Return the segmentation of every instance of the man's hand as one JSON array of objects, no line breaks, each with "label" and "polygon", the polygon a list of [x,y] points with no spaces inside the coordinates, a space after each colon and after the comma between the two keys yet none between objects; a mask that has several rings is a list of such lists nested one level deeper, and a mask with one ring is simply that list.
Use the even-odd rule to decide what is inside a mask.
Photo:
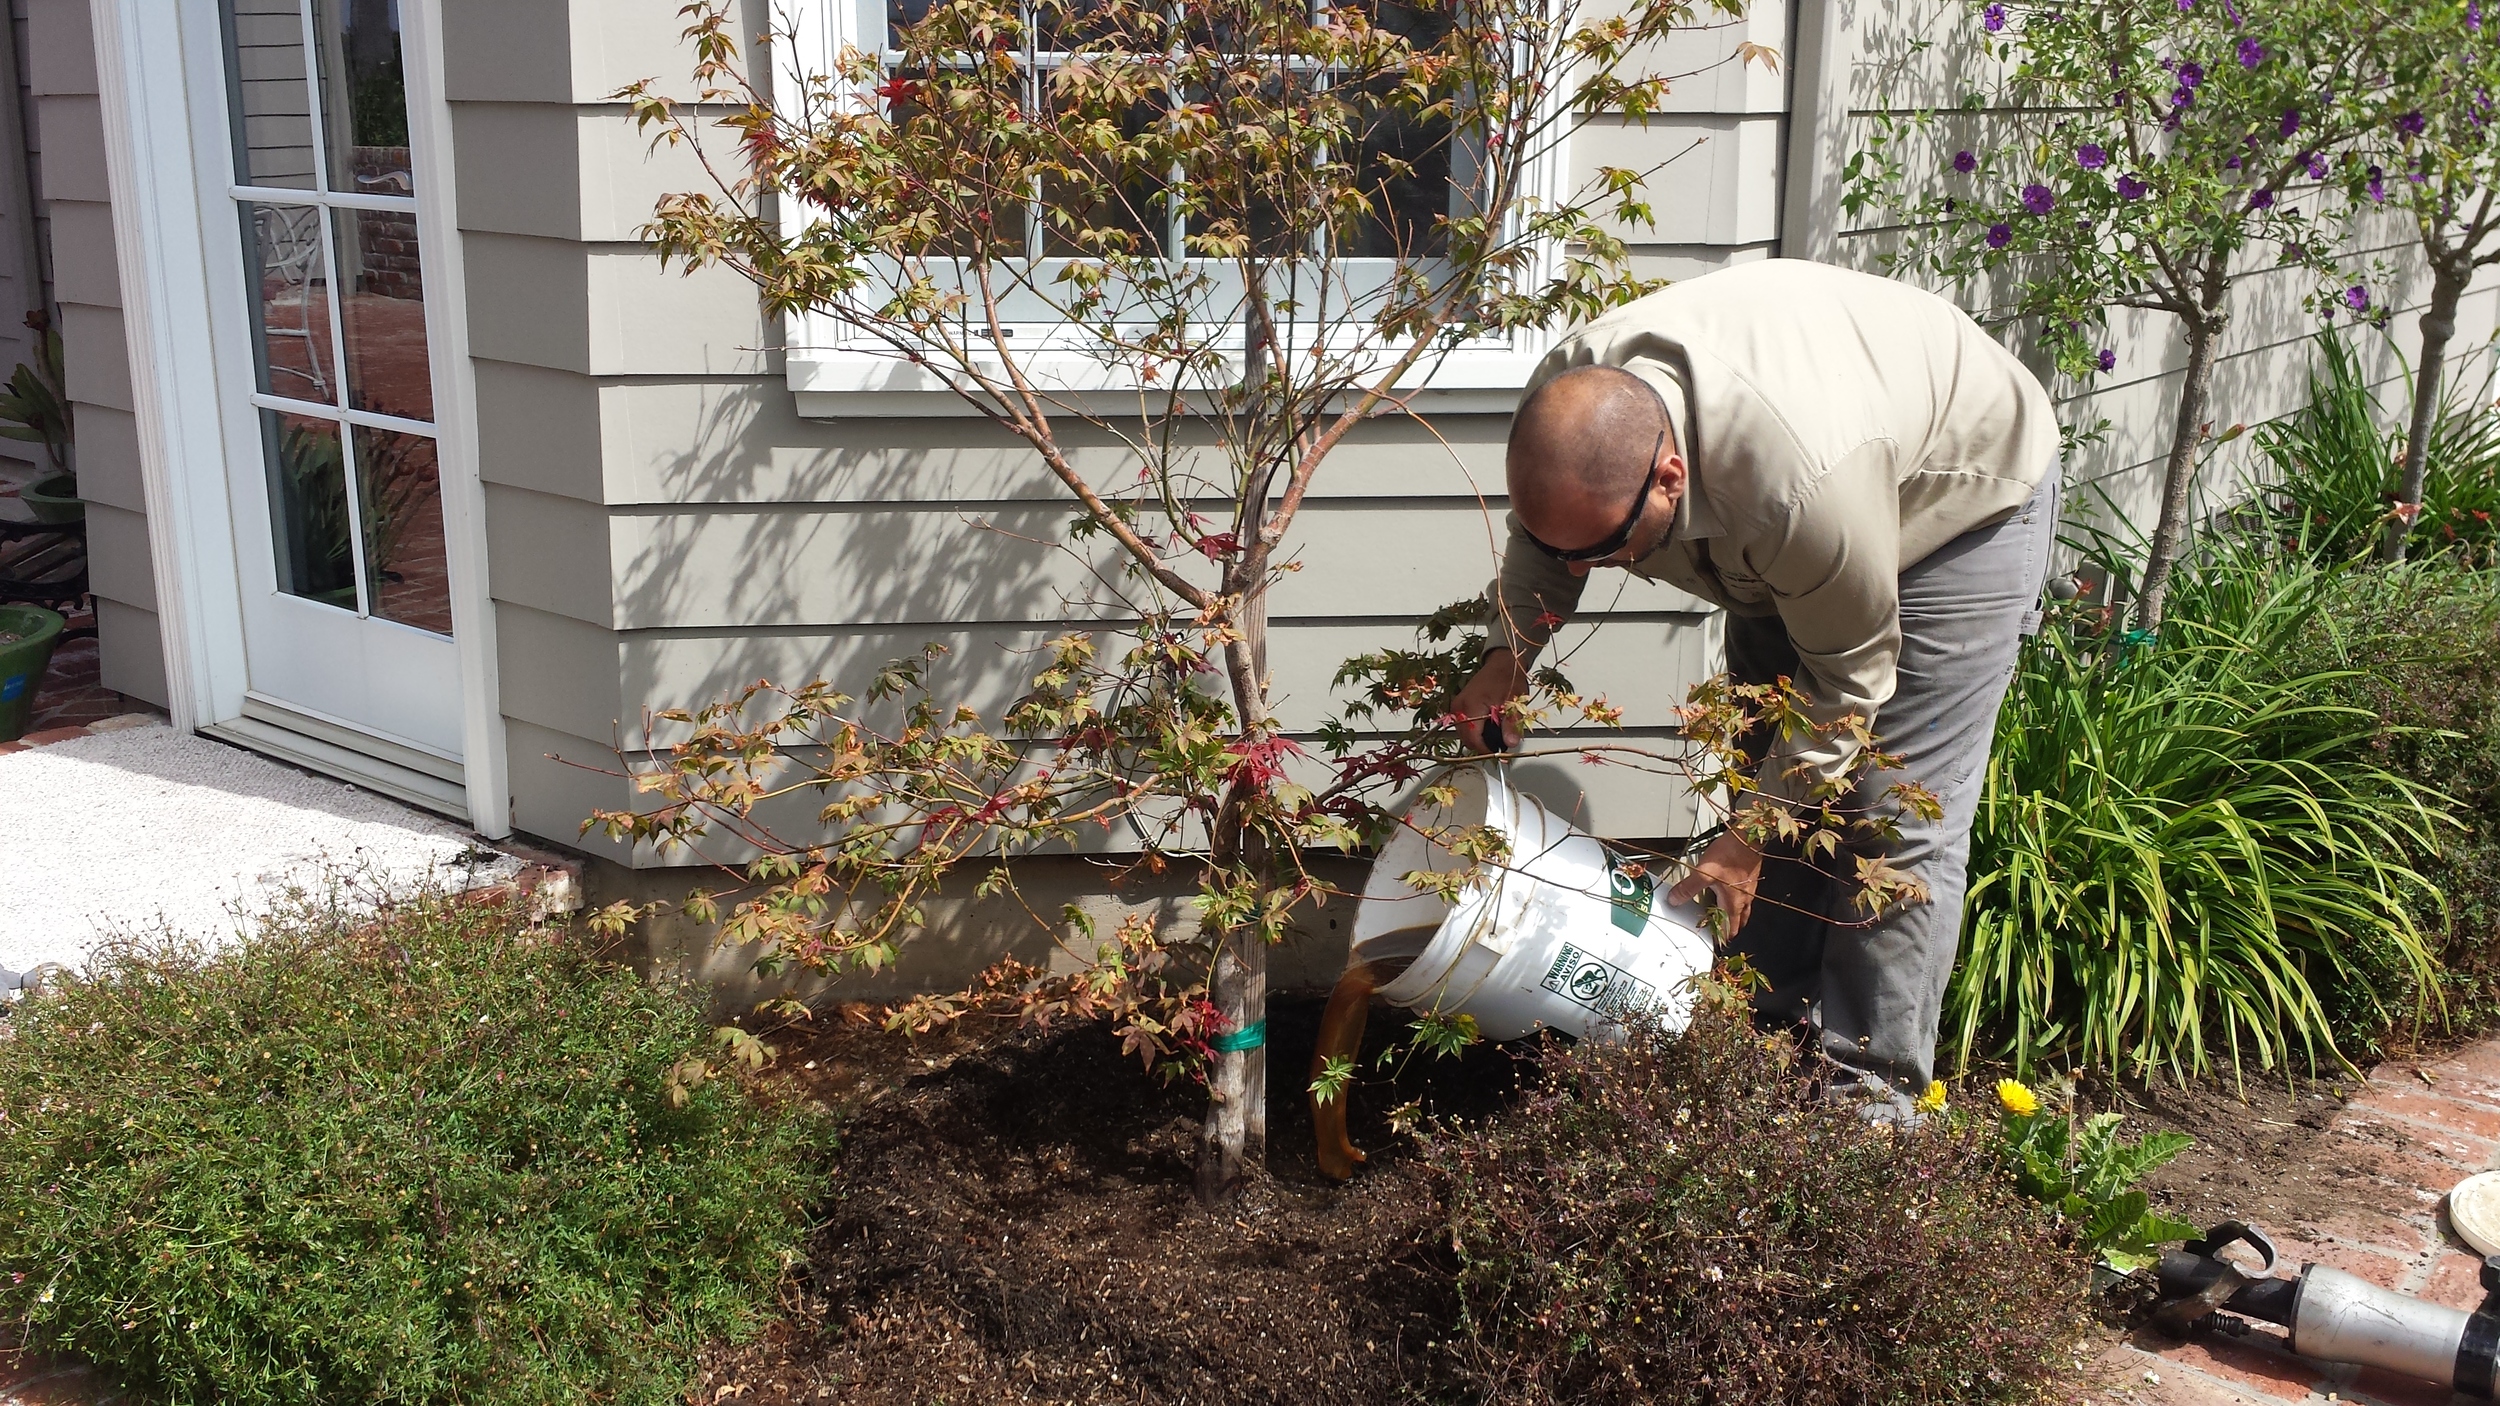
[{"label": "man's hand", "polygon": [[[1513,651],[1505,647],[1487,651],[1480,669],[1457,694],[1451,709],[1463,720],[1459,730],[1462,738],[1478,755],[1517,746],[1520,734],[1500,716],[1509,703],[1528,694],[1529,679]],[[1498,729],[1498,740],[1491,735]]]},{"label": "man's hand", "polygon": [[1762,867],[1762,853],[1733,833],[1723,832],[1706,848],[1690,873],[1669,890],[1669,900],[1679,904],[1695,903],[1706,891],[1715,891],[1715,904],[1725,915],[1728,926],[1722,937],[1732,937],[1744,927],[1756,894]]}]

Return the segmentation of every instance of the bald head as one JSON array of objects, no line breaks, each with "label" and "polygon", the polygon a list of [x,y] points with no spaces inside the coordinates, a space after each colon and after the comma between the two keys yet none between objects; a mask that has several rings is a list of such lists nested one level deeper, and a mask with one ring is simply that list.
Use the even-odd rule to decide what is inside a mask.
[{"label": "bald head", "polygon": [[[1660,396],[1641,378],[1616,366],[1581,366],[1556,375],[1524,400],[1515,414],[1508,441],[1505,472],[1514,508],[1533,525],[1574,526],[1582,522],[1604,523],[1591,532],[1569,532],[1568,537],[1590,542],[1604,536],[1651,475],[1669,417]],[[1669,433],[1666,451],[1679,450]]]}]

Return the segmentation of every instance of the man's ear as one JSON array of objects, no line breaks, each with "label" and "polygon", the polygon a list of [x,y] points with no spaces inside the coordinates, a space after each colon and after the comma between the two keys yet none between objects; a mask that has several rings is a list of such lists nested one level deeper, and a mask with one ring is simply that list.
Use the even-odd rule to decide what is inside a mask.
[{"label": "man's ear", "polygon": [[1653,493],[1664,493],[1680,499],[1684,492],[1687,482],[1687,469],[1684,461],[1678,453],[1669,450],[1657,468],[1657,478]]}]

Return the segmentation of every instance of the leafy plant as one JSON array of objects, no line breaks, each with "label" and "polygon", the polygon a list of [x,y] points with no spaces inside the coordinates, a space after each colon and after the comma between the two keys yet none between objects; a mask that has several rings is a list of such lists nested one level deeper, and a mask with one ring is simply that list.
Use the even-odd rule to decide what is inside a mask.
[{"label": "leafy plant", "polygon": [[70,471],[69,453],[73,438],[72,414],[65,390],[62,340],[46,312],[38,311],[26,315],[25,323],[37,336],[36,360],[18,364],[0,391],[0,437],[42,444],[53,472]]},{"label": "leafy plant", "polygon": [[[2407,474],[2408,438],[2380,428],[2387,420],[2377,391],[2361,373],[2356,352],[2344,339],[2324,334],[2311,374],[2309,400],[2299,411],[2257,429],[2257,444],[2272,470],[2266,496],[2278,505],[2283,535],[2329,561],[2341,561],[2376,551],[2384,557],[2389,525],[2398,517],[2399,480]],[[2415,524],[2409,534],[2434,550],[2460,552],[2476,564],[2491,565],[2500,546],[2500,415],[2477,395],[2474,400],[2452,400],[2431,420],[2410,498]]]},{"label": "leafy plant", "polygon": [[[2415,919],[2431,942],[2440,980],[2399,1017],[2421,1022],[2435,1033],[2460,1034],[2487,1029],[2500,1015],[2500,651],[2500,571],[2456,569],[2455,556],[2445,554],[2339,575],[2336,589],[2309,625],[2281,648],[2276,668],[2289,676],[2333,670],[2343,675],[2331,700],[2362,708],[2380,720],[2383,731],[2369,755],[2416,784],[2445,794],[2461,825],[2413,860],[2435,892],[2416,899]],[[2390,1033],[2364,1010],[2341,1016],[2353,1038],[2368,1040]]]},{"label": "leafy plant", "polygon": [[371,920],[311,900],[220,954],[175,945],[108,947],[76,981],[12,1009],[0,1051],[0,1311],[33,1345],[78,1353],[164,1400],[242,1406],[331,1400],[483,1403],[672,1402],[688,1384],[693,1353],[707,1341],[758,1329],[806,1225],[802,1209],[827,1129],[806,1109],[760,1099],[716,1054],[696,1000],[593,961],[563,937],[529,931],[520,906],[425,898]]},{"label": "leafy plant", "polygon": [[2043,1107],[2034,1091],[2017,1080],[2001,1080],[1996,1090],[2003,1117],[1998,1125],[2003,1157],[2017,1188],[2057,1212],[2071,1228],[2078,1244],[2114,1272],[2133,1273],[2155,1264],[2163,1244],[2196,1238],[2199,1228],[2151,1210],[2148,1194],[2136,1185],[2144,1176],[2192,1147],[2194,1139],[2177,1132],[2156,1132],[2132,1141],[2118,1137],[2125,1116],[2114,1112],[2094,1114],[2078,1125],[2064,1109]]},{"label": "leafy plant", "polygon": [[2136,599],[2139,628],[2157,630],[2164,617],[2173,569],[2187,547],[2193,486],[2207,439],[2211,372],[2231,308],[2235,272],[2259,250],[2328,268],[2313,216],[2292,192],[2328,173],[2328,158],[2364,118],[2319,96],[2353,89],[2387,20],[2377,12],[2303,0],[2248,6],[2163,0],[1970,0],[1963,35],[2003,78],[1970,90],[1956,107],[1878,120],[1871,146],[1851,163],[1845,204],[1854,211],[1888,206],[1887,221],[1909,230],[1894,265],[1956,283],[2005,285],[2004,309],[2033,327],[2062,370],[2083,378],[2115,368],[2115,348],[2099,345],[2111,308],[2142,308],[2176,316],[2186,343],[2186,363],[2165,465],[2160,509]]},{"label": "leafy plant", "polygon": [[[733,904],[696,894],[686,911],[723,918],[723,936],[822,970],[884,965],[921,922],[921,899],[967,860],[985,867],[980,893],[1011,890],[1013,855],[1115,826],[1138,843],[1148,872],[1185,862],[1199,878],[1195,926],[1132,921],[1106,937],[1073,912],[1057,928],[1076,973],[1003,967],[973,991],[911,1003],[895,1019],[924,1026],[991,1002],[1033,1017],[1112,1016],[1142,1058],[1204,1075],[1211,1095],[1198,1158],[1201,1196],[1228,1198],[1264,1159],[1266,954],[1302,908],[1329,893],[1303,856],[1375,843],[1400,823],[1386,797],[1461,746],[1445,716],[1415,710],[1399,732],[1352,736],[1323,763],[1286,733],[1267,661],[1269,590],[1299,563],[1293,533],[1320,470],[1376,416],[1418,413],[1410,395],[1450,355],[1507,343],[1640,295],[1622,231],[1653,223],[1643,192],[1656,167],[1562,171],[1568,137],[1586,124],[1640,124],[1661,106],[1678,32],[1741,13],[1738,0],[1310,6],[1299,0],[955,0],[894,10],[886,33],[841,48],[822,72],[797,63],[815,36],[786,33],[760,52],[790,57],[769,79],[740,67],[738,6],[703,0],[688,7],[699,110],[640,83],[621,92],[644,131],[697,153],[712,186],[662,197],[645,232],[664,260],[743,274],[771,312],[812,320],[822,335],[931,391],[954,395],[1034,457],[1076,508],[1063,545],[1093,584],[1085,613],[1119,624],[1038,650],[1032,688],[996,726],[931,692],[936,653],[891,667],[860,698],[820,682],[670,713],[623,764],[650,807],[602,811],[591,824],[619,841],[670,847],[729,837],[749,852]],[[1769,694],[1700,701],[1697,722],[1803,717]],[[1541,719],[1606,724],[1614,709],[1551,687],[1526,707]],[[1849,818],[1775,815],[1765,803],[1747,825],[1849,825]],[[1501,861],[1492,836],[1450,835],[1472,864]],[[1660,764],[1708,778],[1707,746]],[[1398,685],[1407,704],[1437,696],[1416,677]],[[1728,64],[1776,59],[1748,43]],[[705,149],[726,128],[735,151]]]},{"label": "leafy plant", "polygon": [[1870,1128],[1849,1101],[1820,1097],[1793,1041],[1756,1035],[1738,995],[1711,987],[1680,1037],[1642,1026],[1620,1043],[1545,1044],[1538,1052],[1540,1081],[1518,1106],[1478,1126],[1428,1126],[1424,1152],[1448,1207],[1464,1315],[1453,1349],[1468,1398],[1503,1403],[1957,1403],[2039,1401],[2072,1376],[2088,1330],[2080,1258],[2061,1243],[2049,1216],[2014,1190],[1985,1128],[1933,1118],[1917,1129]]},{"label": "leafy plant", "polygon": [[2432,988],[2433,962],[2413,913],[2437,898],[2413,863],[2453,825],[2444,796],[2388,767],[2376,750],[2389,731],[2375,712],[2338,698],[2355,671],[2331,666],[2288,677],[2278,665],[2290,643],[2316,619],[2337,572],[2304,559],[2216,540],[2182,572],[2173,621],[2158,647],[2130,649],[2102,615],[2068,610],[2027,645],[2003,710],[1974,826],[1964,948],[1946,1006],[1965,1057],[1995,1049],[2023,1070],[2055,1054],[2131,1075],[2204,1073],[2215,1062],[2271,1068],[2291,1055],[2339,1060],[2338,1010],[2382,1023]]},{"label": "leafy plant", "polygon": [[[2368,79],[2339,94],[2358,137],[2338,171],[2348,210],[2356,214],[2389,209],[2406,216],[2431,281],[2420,309],[2409,412],[2394,476],[2384,485],[2388,503],[2378,545],[2382,560],[2402,560],[2418,523],[2435,531],[2447,522],[2427,516],[2426,477],[2439,447],[2435,424],[2449,418],[2441,387],[2460,302],[2479,270],[2500,261],[2500,208],[2493,191],[2500,182],[2500,128],[2495,128],[2492,92],[2500,83],[2500,47],[2485,30],[2480,0],[2403,0],[2370,47]],[[2346,291],[2367,305],[2363,284]]]}]

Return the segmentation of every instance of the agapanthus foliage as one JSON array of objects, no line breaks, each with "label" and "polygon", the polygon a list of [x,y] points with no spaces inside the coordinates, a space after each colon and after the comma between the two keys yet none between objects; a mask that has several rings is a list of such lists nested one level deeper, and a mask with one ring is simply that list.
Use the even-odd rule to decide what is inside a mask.
[{"label": "agapanthus foliage", "polygon": [[2232,309],[2233,275],[2287,260],[2326,267],[2315,194],[2356,121],[2349,99],[2368,72],[2370,47],[2386,21],[2359,7],[2251,0],[2014,0],[1971,7],[1998,76],[1949,107],[1886,121],[1851,169],[1850,208],[1890,208],[1913,227],[1896,260],[1901,269],[1975,287],[2000,315],[2022,319],[2066,374],[2085,379],[2116,367],[2106,328],[2114,308],[2171,314],[2186,340],[2187,366],[2165,468],[2161,512],[2139,594],[2139,625],[2158,628],[2172,565],[2183,544],[2194,479],[2210,434],[2206,412],[2212,362]]}]

